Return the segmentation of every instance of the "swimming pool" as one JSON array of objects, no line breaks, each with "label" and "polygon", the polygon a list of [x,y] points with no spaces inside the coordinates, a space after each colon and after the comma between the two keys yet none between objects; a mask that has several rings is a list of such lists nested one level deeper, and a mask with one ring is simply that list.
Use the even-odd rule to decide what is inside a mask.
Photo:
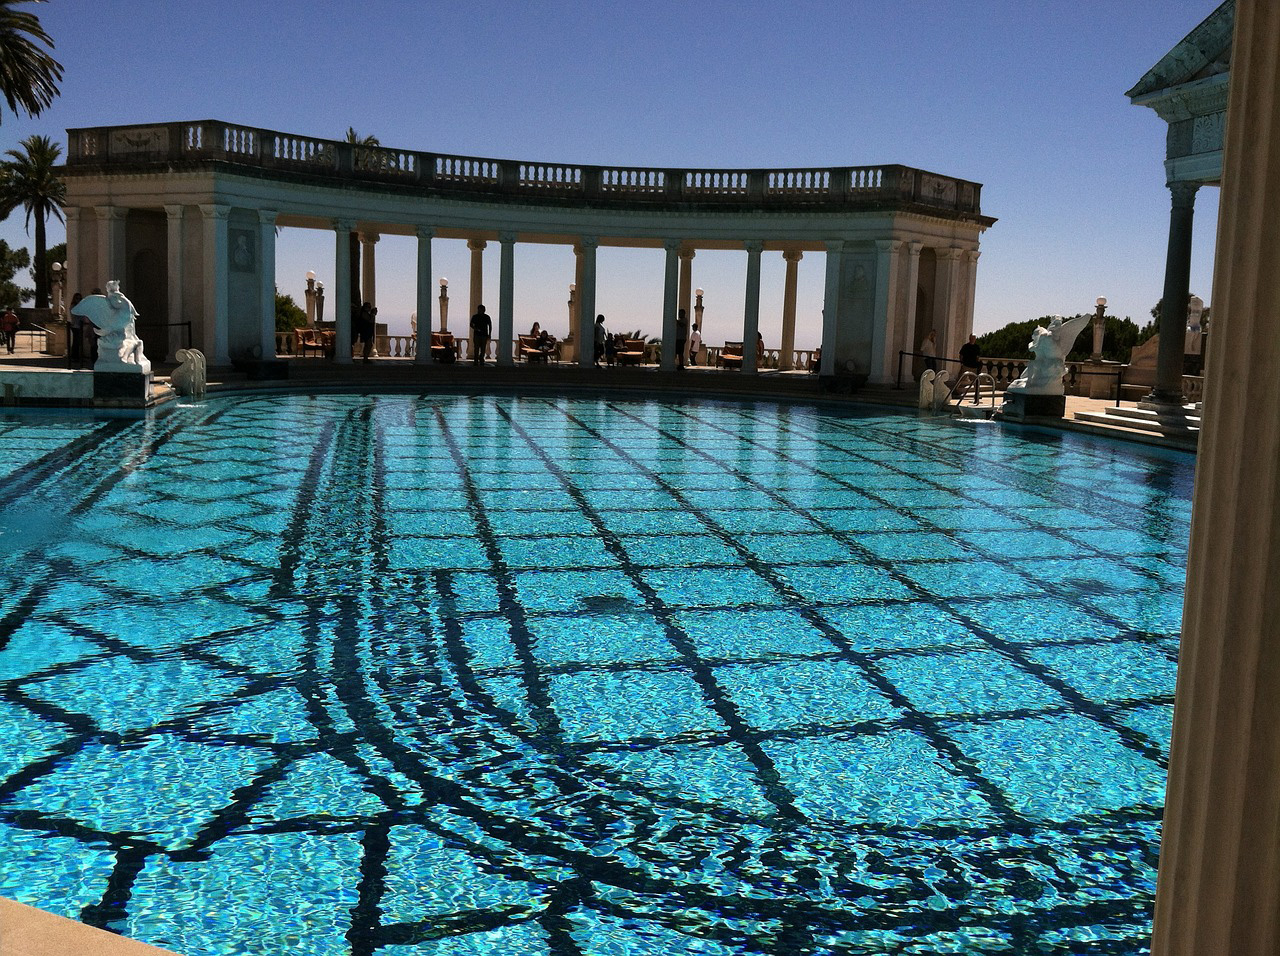
[{"label": "swimming pool", "polygon": [[1149,933],[1188,533],[1193,458],[1062,434],[802,406],[569,398],[321,394],[223,398],[147,421],[51,415],[0,418],[0,469],[6,472],[0,634],[0,894],[187,953],[474,954],[1141,953]]}]

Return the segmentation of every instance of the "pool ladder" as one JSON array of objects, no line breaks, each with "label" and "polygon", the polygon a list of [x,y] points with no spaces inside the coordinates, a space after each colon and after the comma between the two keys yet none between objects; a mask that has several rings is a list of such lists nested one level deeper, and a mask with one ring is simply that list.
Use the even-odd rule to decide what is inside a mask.
[{"label": "pool ladder", "polygon": [[[994,379],[989,373],[967,370],[961,374],[951,389],[943,403],[944,408],[952,397],[956,398],[957,410],[963,418],[989,418],[995,412],[997,392]],[[966,398],[972,392],[972,402],[968,407],[964,403]],[[982,407],[982,400],[985,396],[990,401],[987,407]]]}]

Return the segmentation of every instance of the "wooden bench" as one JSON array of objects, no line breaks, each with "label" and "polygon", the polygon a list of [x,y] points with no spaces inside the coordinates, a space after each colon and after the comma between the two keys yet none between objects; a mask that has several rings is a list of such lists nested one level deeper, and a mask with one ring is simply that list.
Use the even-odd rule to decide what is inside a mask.
[{"label": "wooden bench", "polygon": [[539,337],[531,335],[518,335],[518,354],[527,362],[548,362],[551,354],[552,350],[539,347]]},{"label": "wooden bench", "polygon": [[296,330],[296,341],[301,354],[305,357],[310,349],[331,358],[334,354],[336,333],[311,327],[304,327]]}]

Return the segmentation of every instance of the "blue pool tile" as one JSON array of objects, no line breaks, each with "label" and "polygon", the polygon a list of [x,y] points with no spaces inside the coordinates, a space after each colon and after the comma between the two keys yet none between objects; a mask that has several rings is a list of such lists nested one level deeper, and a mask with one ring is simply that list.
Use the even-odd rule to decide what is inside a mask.
[{"label": "blue pool tile", "polygon": [[45,621],[26,621],[17,628],[0,650],[0,682],[25,677],[36,672],[101,652],[98,646],[77,636],[69,630]]},{"label": "blue pool tile", "polygon": [[569,739],[576,742],[596,740],[618,741],[638,737],[668,737],[687,732],[722,730],[724,725],[710,709],[693,680],[683,673],[584,673],[553,676],[550,681],[552,700]]},{"label": "blue pool tile", "polygon": [[1051,669],[1055,674],[1083,695],[1101,703],[1174,694],[1176,679],[1176,663],[1147,644],[1127,641],[1116,641],[1101,647],[1095,644],[1041,647],[1027,650],[1029,657]]},{"label": "blue pool tile", "polygon": [[911,597],[912,593],[907,587],[895,579],[889,571],[876,567],[852,565],[839,567],[786,567],[778,570],[778,576],[806,600],[819,604],[855,602],[882,599],[899,599]]},{"label": "blue pool tile", "polygon": [[627,535],[621,539],[623,547],[630,561],[637,566],[658,568],[691,567],[710,565],[741,565],[743,560],[739,552],[718,537],[708,534],[667,534]]},{"label": "blue pool tile", "polygon": [[745,534],[736,537],[737,541],[759,559],[768,564],[805,563],[851,560],[850,549],[836,538],[823,534]]},{"label": "blue pool tile", "polygon": [[946,535],[938,532],[863,533],[855,538],[857,546],[866,549],[879,559],[897,561],[924,560],[968,560],[975,557],[974,553]]},{"label": "blue pool tile", "polygon": [[1109,638],[1117,633],[1116,627],[1083,608],[1066,603],[1047,600],[980,601],[956,603],[955,608],[1001,640],[1023,643],[1071,641],[1086,638]]},{"label": "blue pool tile", "polygon": [[853,650],[871,653],[904,649],[916,649],[940,646],[986,646],[956,616],[939,607],[921,600],[902,603],[874,604],[860,606],[822,608],[822,617],[837,629]]},{"label": "blue pool tile", "polygon": [[680,656],[667,639],[664,628],[650,615],[633,613],[560,616],[534,616],[529,619],[528,626],[534,638],[534,649],[539,661],[551,666],[571,664],[671,660]]},{"label": "blue pool tile", "polygon": [[868,680],[858,667],[843,661],[796,661],[770,664],[735,664],[718,667],[715,672],[716,680],[725,688],[747,722],[760,730],[777,730],[803,725],[850,724],[891,721],[903,715]]},{"label": "blue pool tile", "polygon": [[666,744],[662,746],[632,751],[601,751],[591,755],[590,763],[623,775],[637,786],[658,791],[660,803],[665,793],[715,807],[725,807],[739,813],[752,815],[770,812],[772,808],[764,796],[752,765],[738,746],[720,746],[704,744]]},{"label": "blue pool tile", "polygon": [[877,666],[916,709],[931,714],[975,714],[1064,706],[1063,699],[1039,679],[993,651],[976,649],[943,654],[903,654],[885,658]]},{"label": "blue pool tile", "polygon": [[608,567],[617,563],[601,541],[593,537],[548,535],[535,538],[503,538],[498,546],[504,562],[511,569],[538,569]]},{"label": "blue pool tile", "polygon": [[694,568],[682,570],[651,570],[642,572],[643,580],[655,590],[659,599],[669,607],[776,606],[783,600],[778,591],[756,573],[745,568],[721,568],[705,569]]},{"label": "blue pool tile", "polygon": [[388,542],[388,561],[391,568],[429,571],[439,569],[480,570],[490,567],[489,559],[480,543],[474,538],[416,537],[397,537]]},{"label": "blue pool tile", "polygon": [[1025,576],[992,561],[975,560],[958,563],[944,562],[900,566],[900,573],[913,581],[929,593],[942,598],[1035,594],[1040,590],[1036,583]]},{"label": "blue pool tile", "polygon": [[[98,903],[115,865],[116,852],[106,842],[88,842],[59,836],[39,830],[24,830],[0,824],[0,859],[5,862],[0,868],[0,897],[17,901],[69,919],[78,920],[84,907]],[[74,859],[75,866],[67,865]]]},{"label": "blue pool tile", "polygon": [[1163,752],[1168,753],[1171,736],[1173,716],[1173,704],[1154,704],[1135,708],[1118,716],[1121,722],[1144,735]]},{"label": "blue pool tile", "polygon": [[600,570],[596,571],[534,571],[520,572],[514,576],[517,593],[521,604],[530,611],[565,611],[577,608],[608,611],[630,610],[642,603],[641,596],[627,576],[619,571]]},{"label": "blue pool tile", "polygon": [[830,653],[834,646],[819,629],[792,610],[734,609],[705,611],[690,610],[677,613],[674,618],[679,628],[691,639],[700,655],[706,658],[751,658],[782,654],[804,655]]}]

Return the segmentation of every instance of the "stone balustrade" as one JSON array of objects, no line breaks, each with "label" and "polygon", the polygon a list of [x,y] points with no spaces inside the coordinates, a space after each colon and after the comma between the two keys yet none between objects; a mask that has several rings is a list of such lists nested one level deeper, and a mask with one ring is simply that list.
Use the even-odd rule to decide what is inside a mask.
[{"label": "stone balustrade", "polygon": [[897,165],[792,169],[661,169],[533,162],[452,155],[350,143],[214,121],[200,121],[145,125],[68,129],[68,167],[127,168],[208,160],[333,179],[394,183],[445,193],[464,193],[475,199],[490,196],[538,197],[595,204],[698,204],[712,206],[828,207],[841,209],[889,203],[928,207],[961,218],[980,218],[980,184]]}]

